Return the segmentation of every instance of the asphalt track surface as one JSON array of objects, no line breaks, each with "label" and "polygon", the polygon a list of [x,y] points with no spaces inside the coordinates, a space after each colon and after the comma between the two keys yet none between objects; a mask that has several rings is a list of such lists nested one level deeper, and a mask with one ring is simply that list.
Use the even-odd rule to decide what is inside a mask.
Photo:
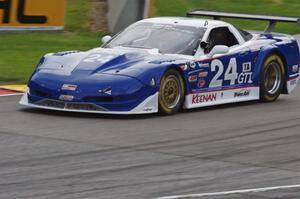
[{"label": "asphalt track surface", "polygon": [[[0,97],[0,199],[28,198],[41,199],[148,199],[174,195],[210,193],[235,190],[300,184],[300,85],[292,95],[282,95],[275,103],[250,102],[197,109],[165,117],[156,115],[140,116],[108,116],[89,114],[66,113],[25,108],[17,104],[21,96]],[[225,195],[198,197],[208,199],[300,199],[300,188],[291,188],[259,192],[237,193]]]}]

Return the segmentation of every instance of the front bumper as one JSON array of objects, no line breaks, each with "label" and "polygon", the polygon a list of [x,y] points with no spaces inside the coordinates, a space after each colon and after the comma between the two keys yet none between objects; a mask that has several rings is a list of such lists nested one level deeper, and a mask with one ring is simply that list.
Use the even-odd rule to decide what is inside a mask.
[{"label": "front bumper", "polygon": [[110,114],[147,114],[154,113],[158,112],[158,92],[148,97],[134,108],[132,110],[128,111],[112,111],[108,110],[105,108],[93,103],[73,102],[69,102],[50,99],[45,98],[35,102],[30,102],[29,97],[29,93],[25,93],[22,97],[19,103],[22,105],[31,107],[44,109],[51,110],[63,111],[72,112],[93,113]]}]

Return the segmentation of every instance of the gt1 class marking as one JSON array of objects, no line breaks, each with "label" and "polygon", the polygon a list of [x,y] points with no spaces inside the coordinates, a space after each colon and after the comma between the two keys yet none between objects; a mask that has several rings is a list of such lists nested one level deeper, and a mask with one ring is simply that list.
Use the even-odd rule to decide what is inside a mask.
[{"label": "gt1 class marking", "polygon": [[217,192],[208,193],[196,194],[179,195],[175,196],[168,196],[156,198],[154,199],[175,199],[194,198],[204,197],[215,196],[219,196],[230,195],[248,193],[255,193],[272,191],[281,190],[291,189],[300,188],[300,184],[298,184],[294,185],[279,186],[271,187],[258,188],[250,189],[245,189],[229,191]]}]

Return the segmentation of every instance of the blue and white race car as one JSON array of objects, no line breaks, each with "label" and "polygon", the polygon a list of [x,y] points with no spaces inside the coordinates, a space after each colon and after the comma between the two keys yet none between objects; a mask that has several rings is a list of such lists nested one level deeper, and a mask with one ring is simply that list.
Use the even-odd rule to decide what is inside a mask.
[{"label": "blue and white race car", "polygon": [[[114,37],[106,36],[102,39],[104,43],[102,47],[93,49],[86,52],[74,51],[51,53],[42,57],[28,83],[29,91],[22,97],[20,104],[38,108],[57,110],[95,113],[118,114],[132,114],[153,113],[172,114],[177,112],[182,108],[187,109],[229,103],[253,100],[260,100],[266,102],[271,102],[277,99],[280,94],[289,94],[296,87],[299,77],[299,48],[295,39],[290,35],[270,33],[276,22],[291,22],[299,24],[300,19],[291,17],[281,17],[227,13],[194,10],[188,13],[188,17],[163,17],[146,19],[133,24]],[[259,20],[265,20],[270,22],[265,32],[248,32],[235,27],[228,23],[218,20],[222,17]],[[213,20],[195,18],[191,16],[204,16],[213,17]]]}]

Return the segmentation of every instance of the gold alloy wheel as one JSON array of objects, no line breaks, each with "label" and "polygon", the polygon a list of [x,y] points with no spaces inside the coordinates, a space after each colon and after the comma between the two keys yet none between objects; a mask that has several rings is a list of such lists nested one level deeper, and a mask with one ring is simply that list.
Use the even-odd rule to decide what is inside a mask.
[{"label": "gold alloy wheel", "polygon": [[282,60],[279,56],[275,54],[272,54],[268,57],[267,57],[264,63],[263,67],[263,71],[261,77],[260,95],[260,99],[264,102],[272,102],[276,100],[278,98],[282,91],[284,84],[284,77],[285,71],[284,64]]},{"label": "gold alloy wheel", "polygon": [[268,68],[265,73],[265,87],[267,92],[271,94],[275,94],[278,90],[280,87],[282,78],[281,77],[280,66],[279,64],[275,62],[271,62],[268,67]]},{"label": "gold alloy wheel", "polygon": [[175,75],[171,75],[167,77],[166,78],[163,82],[161,92],[162,92],[161,97],[162,101],[167,108],[170,109],[174,108],[178,103],[180,99],[181,94],[180,83]]}]

